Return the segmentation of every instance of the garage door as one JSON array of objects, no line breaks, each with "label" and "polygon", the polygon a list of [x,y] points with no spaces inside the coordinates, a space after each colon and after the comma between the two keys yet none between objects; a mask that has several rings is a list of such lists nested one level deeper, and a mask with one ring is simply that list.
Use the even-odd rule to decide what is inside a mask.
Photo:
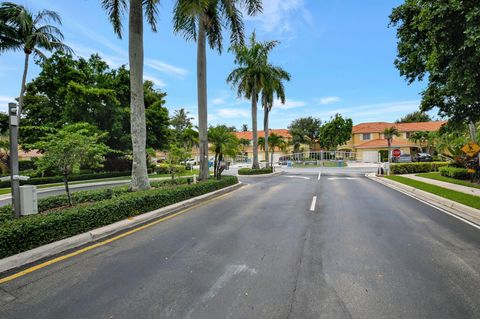
[{"label": "garage door", "polygon": [[378,162],[378,151],[365,151],[363,152],[362,153],[362,161],[365,162],[375,163]]}]

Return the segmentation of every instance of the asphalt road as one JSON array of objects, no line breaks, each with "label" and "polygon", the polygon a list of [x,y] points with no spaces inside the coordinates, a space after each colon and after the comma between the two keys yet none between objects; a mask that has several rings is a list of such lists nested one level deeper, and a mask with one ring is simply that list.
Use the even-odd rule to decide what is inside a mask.
[{"label": "asphalt road", "polygon": [[[295,172],[273,177],[244,179],[249,185],[220,199],[208,203],[169,220],[99,248],[0,285],[0,318],[9,318],[256,318],[480,318],[480,230],[431,207],[355,173],[343,174],[326,171],[318,181],[318,170],[302,174]],[[312,208],[313,196],[318,197]]]}]

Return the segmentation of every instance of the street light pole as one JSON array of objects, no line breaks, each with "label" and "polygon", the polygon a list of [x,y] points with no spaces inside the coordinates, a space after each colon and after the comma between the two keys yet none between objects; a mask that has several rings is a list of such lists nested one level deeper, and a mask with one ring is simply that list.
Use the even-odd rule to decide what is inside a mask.
[{"label": "street light pole", "polygon": [[21,210],[20,203],[20,184],[19,175],[18,152],[18,122],[17,107],[16,103],[8,103],[9,113],[9,124],[10,152],[10,167],[11,187],[12,201],[13,213],[15,218],[19,218]]}]

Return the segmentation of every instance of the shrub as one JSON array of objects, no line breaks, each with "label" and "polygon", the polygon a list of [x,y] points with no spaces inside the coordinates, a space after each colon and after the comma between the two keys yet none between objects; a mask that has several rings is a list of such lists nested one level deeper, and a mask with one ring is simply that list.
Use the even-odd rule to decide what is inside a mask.
[{"label": "shrub", "polygon": [[416,162],[414,163],[399,163],[391,164],[391,173],[396,174],[407,174],[420,173],[436,171],[441,167],[449,165],[449,162]]},{"label": "shrub", "polygon": [[181,201],[217,190],[237,183],[237,178],[233,176],[227,176],[219,180],[210,180],[196,184],[162,188],[136,192],[128,193],[92,204],[65,209],[61,211],[44,215],[34,215],[14,220],[7,221],[0,225],[0,259],[9,256],[46,244],[72,236],[134,216],[163,207]]},{"label": "shrub", "polygon": [[439,171],[442,176],[458,179],[462,180],[466,180],[470,179],[470,174],[469,174],[467,169],[465,168],[447,166],[445,167],[441,167],[440,166]]},{"label": "shrub", "polygon": [[160,164],[156,166],[155,171],[158,174],[171,174],[171,167],[175,170],[175,174],[180,174],[185,173],[186,169],[184,165],[174,165],[164,164]]},{"label": "shrub", "polygon": [[19,167],[19,171],[31,170],[35,170],[36,168],[36,166],[35,161],[31,160],[20,160],[18,161]]},{"label": "shrub", "polygon": [[241,175],[256,175],[269,174],[273,172],[273,168],[269,167],[269,168],[254,169],[248,168],[242,168],[238,170],[238,174]]}]

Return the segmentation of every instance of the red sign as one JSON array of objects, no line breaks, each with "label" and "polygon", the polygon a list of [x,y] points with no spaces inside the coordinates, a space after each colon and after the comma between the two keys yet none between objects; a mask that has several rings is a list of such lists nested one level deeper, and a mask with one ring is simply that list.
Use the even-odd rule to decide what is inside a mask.
[{"label": "red sign", "polygon": [[392,155],[395,157],[399,157],[401,154],[401,153],[400,149],[395,149],[392,151]]}]

